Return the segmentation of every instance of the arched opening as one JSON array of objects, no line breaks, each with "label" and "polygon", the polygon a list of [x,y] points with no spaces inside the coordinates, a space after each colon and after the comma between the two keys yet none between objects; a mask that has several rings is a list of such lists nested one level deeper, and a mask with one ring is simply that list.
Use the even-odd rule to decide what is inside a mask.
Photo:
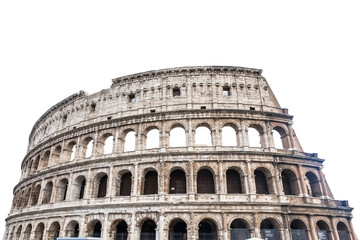
[{"label": "arched opening", "polygon": [[270,240],[280,240],[279,234],[278,231],[275,226],[273,222],[275,222],[274,221],[270,219],[266,219],[262,221],[260,226],[261,232],[261,234],[262,238]]},{"label": "arched opening", "polygon": [[121,220],[116,226],[116,230],[114,235],[114,240],[127,240],[128,236],[128,227],[127,223],[123,220]]},{"label": "arched opening", "polygon": [[145,176],[144,183],[144,192],[143,190],[144,195],[157,194],[158,194],[158,175],[156,171],[148,171]]},{"label": "arched opening", "polygon": [[125,137],[124,148],[124,152],[133,151],[135,151],[135,147],[136,135],[135,131],[131,131],[127,133]]},{"label": "arched opening", "polygon": [[57,197],[57,201],[65,201],[66,199],[67,192],[68,188],[68,180],[65,178],[61,180],[58,185],[57,190],[58,192]]},{"label": "arched opening", "polygon": [[169,146],[172,147],[182,147],[186,146],[186,138],[185,129],[182,127],[176,127],[172,129],[171,128],[170,135],[170,142]]},{"label": "arched opening", "polygon": [[42,240],[44,235],[44,225],[43,223],[39,223],[36,228],[34,234],[34,240]]},{"label": "arched opening", "polygon": [[186,179],[185,172],[179,169],[178,169],[171,172],[170,177],[169,193],[172,194],[181,194],[186,193]]},{"label": "arched opening", "polygon": [[79,234],[80,230],[79,225],[77,221],[72,221],[67,225],[66,230],[66,236],[69,237],[79,237]]},{"label": "arched opening", "polygon": [[216,225],[213,221],[206,219],[205,219],[201,221],[198,226],[198,234],[199,240],[216,240],[217,238],[217,229]]},{"label": "arched opening", "polygon": [[206,169],[201,169],[203,170],[199,170],[197,174],[197,193],[215,193],[215,189],[214,178],[212,172]]},{"label": "arched opening", "polygon": [[294,172],[288,169],[286,169],[281,172],[281,173],[283,189],[285,195],[296,195],[300,194],[299,188],[298,185],[298,181],[296,176]]},{"label": "arched opening", "polygon": [[337,227],[338,235],[340,240],[350,240],[349,230],[348,229],[345,223],[341,222],[338,222]]},{"label": "arched opening", "polygon": [[86,157],[84,158],[90,158],[92,156],[94,144],[94,140],[93,139],[89,137],[84,140],[83,145],[85,146],[83,150],[83,154],[82,155]]},{"label": "arched opening", "polygon": [[254,172],[255,180],[256,190],[256,194],[269,194],[268,184],[267,179],[264,173],[260,170],[255,170]]},{"label": "arched opening", "polygon": [[9,238],[7,239],[12,240],[14,239],[15,230],[15,226],[13,226],[9,234]]},{"label": "arched opening", "polygon": [[53,189],[53,184],[52,182],[48,182],[45,186],[44,190],[43,191],[43,196],[42,203],[45,204],[50,202]]},{"label": "arched opening", "polygon": [[30,199],[30,205],[33,206],[37,204],[38,202],[39,197],[41,188],[41,185],[40,184],[36,186],[32,191]]},{"label": "arched opening", "polygon": [[122,196],[130,196],[131,194],[131,188],[132,176],[131,172],[127,172],[123,174],[122,175],[120,179],[120,190],[119,195]]},{"label": "arched opening", "polygon": [[28,204],[30,196],[31,190],[31,188],[29,188],[26,192],[26,193],[22,200],[22,207],[26,207]]},{"label": "arched opening", "polygon": [[160,148],[159,147],[159,130],[157,129],[151,129],[146,135],[146,149]]},{"label": "arched opening", "polygon": [[230,226],[231,238],[231,240],[244,240],[250,238],[250,233],[249,226],[247,222],[241,219],[236,219],[234,220],[233,220]]},{"label": "arched opening", "polygon": [[96,221],[96,223],[94,225],[91,236],[93,237],[100,238],[101,236],[102,229],[102,225],[100,221]]},{"label": "arched opening", "polygon": [[330,240],[330,233],[329,235],[330,230],[329,226],[325,221],[321,220],[319,220],[316,224],[316,230],[319,240]]},{"label": "arched opening", "polygon": [[84,197],[85,188],[86,184],[86,180],[85,176],[81,175],[82,176],[78,176],[75,180],[72,189],[73,187],[72,194],[72,200],[74,200],[83,199]]},{"label": "arched opening", "polygon": [[211,131],[208,127],[202,126],[200,126],[196,128],[195,133],[195,143],[196,145],[205,146],[212,146],[212,140]]},{"label": "arched opening", "polygon": [[75,141],[72,141],[68,144],[67,145],[65,153],[65,161],[73,161],[75,159],[76,149],[77,151],[77,146]]},{"label": "arched opening", "polygon": [[30,240],[31,231],[32,229],[32,225],[30,224],[29,223],[25,229],[23,237],[23,240]]},{"label": "arched opening", "polygon": [[230,194],[238,194],[243,192],[242,190],[241,179],[240,175],[237,170],[232,169],[230,169],[226,171],[227,190],[227,193]]},{"label": "arched opening", "polygon": [[98,185],[97,194],[97,198],[102,198],[106,197],[107,191],[107,184],[108,178],[107,174],[105,174],[100,177],[99,175]]},{"label": "arched opening", "polygon": [[47,167],[49,163],[50,153],[50,151],[46,151],[44,154],[43,158],[41,160],[40,165],[40,169],[43,169]]},{"label": "arched opening", "polygon": [[50,227],[48,232],[48,236],[50,240],[57,240],[58,236],[59,238],[60,230],[60,224],[57,222],[53,222],[55,223],[52,223]]},{"label": "arched opening", "polygon": [[248,137],[249,147],[263,147],[261,138],[262,128],[260,126],[256,125],[252,126],[251,125],[248,129]]},{"label": "arched opening", "polygon": [[104,154],[112,154],[114,149],[114,137],[111,135],[107,137],[104,142]]},{"label": "arched opening", "polygon": [[16,235],[16,240],[20,240],[22,230],[22,226],[20,225],[17,230]]},{"label": "arched opening", "polygon": [[186,240],[187,238],[187,224],[181,219],[177,219],[172,221],[169,227],[169,240]]},{"label": "arched opening", "polygon": [[298,219],[294,219],[291,223],[290,226],[292,238],[292,240],[308,240],[308,237],[306,225],[305,226],[304,222]]},{"label": "arched opening", "polygon": [[33,161],[32,170],[33,172],[37,171],[39,167],[40,157],[41,156],[37,156],[34,162]]},{"label": "arched opening", "polygon": [[321,197],[322,195],[321,191],[320,182],[315,174],[311,172],[307,172],[305,176],[306,176],[305,181],[308,193],[309,196],[316,197]]},{"label": "arched opening", "polygon": [[60,161],[61,150],[61,146],[57,146],[53,152],[51,158],[52,163],[55,164],[59,163]]},{"label": "arched opening", "polygon": [[142,224],[141,229],[141,235],[140,240],[155,240],[156,238],[156,227],[157,227],[154,221],[152,220],[147,220]]},{"label": "arched opening", "polygon": [[271,133],[273,133],[273,137],[275,148],[282,149],[289,149],[290,147],[288,140],[288,135],[284,129],[281,127],[277,126],[272,130],[275,130]]},{"label": "arched opening", "polygon": [[233,127],[229,126],[224,126],[222,129],[222,146],[237,146],[237,138],[236,131]]}]

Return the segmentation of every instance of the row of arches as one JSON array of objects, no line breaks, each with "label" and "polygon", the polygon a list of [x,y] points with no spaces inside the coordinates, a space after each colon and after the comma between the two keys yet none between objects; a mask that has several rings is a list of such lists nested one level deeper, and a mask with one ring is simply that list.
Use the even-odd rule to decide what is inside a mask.
[{"label": "row of arches", "polygon": [[[161,132],[159,126],[151,126],[146,128],[142,133],[136,132],[136,128],[128,128],[121,133],[117,142],[114,136],[116,133],[105,133],[98,138],[95,133],[54,145],[51,149],[46,149],[37,154],[26,162],[23,169],[23,173],[25,176],[32,174],[49,166],[52,166],[62,162],[66,162],[96,156],[103,154],[110,154],[114,152],[128,152],[143,149],[151,149],[160,147],[161,141],[165,141],[164,147],[183,147],[191,145],[200,146],[214,146],[219,144],[228,147],[260,147],[264,148],[273,147],[281,149],[286,149],[290,148],[289,135],[283,126],[274,126],[270,132],[272,136],[268,137],[264,127],[259,124],[251,124],[243,131],[234,123],[225,123],[218,133],[207,123],[201,123],[196,126],[193,132],[193,138],[189,138],[189,130],[182,124],[179,123],[172,125],[169,131]],[[116,147],[118,140],[121,146],[116,150]],[[192,144],[190,139],[194,139]]]},{"label": "row of arches", "polygon": [[[35,228],[29,223],[23,231],[21,224],[17,228],[13,226],[5,240],[42,240],[44,239],[55,240],[59,237],[96,237],[105,239],[124,240],[130,239],[151,240],[155,240],[161,230],[156,222],[150,218],[143,218],[138,224],[139,234],[132,233],[126,220],[120,219],[114,220],[110,225],[108,230],[98,218],[91,221],[85,226],[86,230],[81,232],[79,221],[71,220],[62,230],[60,223],[56,221],[51,223],[50,227],[46,229],[44,223],[40,222]],[[282,225],[275,219],[271,218],[265,218],[260,223],[258,234],[248,221],[242,218],[236,218],[230,222],[228,231],[231,240],[243,240],[260,235],[259,237],[270,240],[284,240],[281,233],[284,229]],[[288,227],[290,236],[292,240],[307,240],[312,239],[312,234],[311,230],[315,232],[318,239],[330,240],[334,238],[333,234],[337,234],[338,239],[343,240],[351,240],[350,232],[347,226],[344,222],[340,221],[336,224],[336,229],[332,230],[328,223],[324,220],[317,220],[315,224],[315,229],[309,229],[307,225],[303,220],[295,218],[290,223]],[[224,229],[220,229],[217,223],[214,219],[205,217],[197,223],[197,239],[202,240],[217,240],[225,232]],[[190,228],[187,221],[181,218],[175,218],[170,221],[168,226],[164,228],[167,232],[166,235],[168,240],[190,239],[189,232]]]},{"label": "row of arches", "polygon": [[[107,172],[99,172],[91,179],[86,179],[85,175],[78,175],[70,185],[68,177],[61,178],[55,183],[51,180],[44,183],[43,188],[40,183],[28,188],[17,192],[14,198],[13,208],[18,209],[28,206],[33,206],[37,204],[46,204],[52,202],[59,202],[67,200],[77,200],[85,198],[101,198],[113,196],[150,195],[159,193],[159,175],[157,170],[153,168],[147,168],[141,173],[140,186],[140,193],[135,187],[133,172],[124,169],[119,171],[114,179],[109,179]],[[246,175],[242,169],[238,167],[229,167],[225,172],[224,178],[226,187],[225,188],[226,194],[246,194],[250,193],[248,181],[254,181],[254,193],[259,194],[277,194],[276,185],[276,180],[270,170],[264,167],[260,167],[256,168],[248,180]],[[200,168],[195,175],[196,183],[196,194],[212,194],[219,193],[219,184],[214,170],[208,166]],[[166,194],[184,194],[189,193],[189,179],[185,170],[179,167],[175,167],[169,171]],[[287,195],[298,195],[305,194],[301,191],[299,179],[292,169],[284,169],[281,172],[282,194]],[[307,188],[306,194],[313,197],[321,197],[322,193],[319,179],[313,172],[309,171],[304,176]]]}]

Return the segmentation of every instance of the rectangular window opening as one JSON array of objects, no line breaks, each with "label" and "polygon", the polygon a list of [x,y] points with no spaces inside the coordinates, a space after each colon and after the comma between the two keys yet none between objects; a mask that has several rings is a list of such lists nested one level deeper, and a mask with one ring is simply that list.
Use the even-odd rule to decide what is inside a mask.
[{"label": "rectangular window opening", "polygon": [[133,103],[134,101],[135,103],[135,94],[129,94],[129,102]]},{"label": "rectangular window opening", "polygon": [[206,106],[201,106],[200,109],[206,109]]},{"label": "rectangular window opening", "polygon": [[255,110],[255,107],[250,107],[250,110]]},{"label": "rectangular window opening", "polygon": [[230,87],[225,86],[224,88],[223,86],[223,96],[230,96]]},{"label": "rectangular window opening", "polygon": [[107,117],[107,120],[111,120],[112,119],[111,115],[110,117]]},{"label": "rectangular window opening", "polygon": [[174,98],[176,96],[181,96],[180,88],[174,88],[173,90],[173,94]]},{"label": "rectangular window opening", "polygon": [[155,113],[156,112],[155,109],[151,109],[150,112],[151,113]]}]

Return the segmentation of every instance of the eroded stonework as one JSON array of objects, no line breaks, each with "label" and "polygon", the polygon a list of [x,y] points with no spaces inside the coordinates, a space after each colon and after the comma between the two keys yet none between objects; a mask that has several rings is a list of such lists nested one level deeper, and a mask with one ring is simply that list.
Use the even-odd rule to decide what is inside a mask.
[{"label": "eroded stonework", "polygon": [[[263,236],[269,239],[317,239],[321,236],[334,240],[357,239],[351,223],[351,209],[346,201],[335,200],[321,170],[323,161],[317,155],[304,152],[292,127],[292,117],[286,109],[281,108],[265,78],[261,74],[261,70],[236,67],[184,67],[141,73],[114,79],[111,88],[89,95],[84,92],[72,95],[49,109],[35,124],[29,137],[28,151],[21,165],[22,173],[20,182],[15,186],[12,208],[6,222],[6,231],[3,239],[55,239],[59,237],[100,237],[104,239],[219,239],[224,240]],[[197,136],[201,130],[206,133],[200,140]],[[257,132],[255,144],[250,133]],[[280,146],[275,144],[276,135],[280,141]]]}]

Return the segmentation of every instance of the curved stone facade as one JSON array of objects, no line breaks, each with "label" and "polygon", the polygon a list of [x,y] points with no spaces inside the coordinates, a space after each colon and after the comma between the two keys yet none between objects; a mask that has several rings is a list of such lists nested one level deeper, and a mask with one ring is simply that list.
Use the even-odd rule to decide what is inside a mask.
[{"label": "curved stone facade", "polygon": [[17,239],[52,239],[77,236],[86,237],[100,236],[104,239],[222,239],[242,239],[267,235],[268,239],[317,239],[321,234],[333,240],[357,239],[351,223],[351,210],[346,201],[334,200],[321,169],[323,160],[312,154],[303,151],[292,127],[292,117],[287,110],[281,108],[265,78],[261,74],[261,70],[237,67],[182,67],[141,73],[114,79],[111,88],[89,95],[84,92],[72,95],[49,109],[35,124],[30,134],[28,151],[21,165],[21,180],[15,187],[12,207],[7,222],[4,240]]}]

